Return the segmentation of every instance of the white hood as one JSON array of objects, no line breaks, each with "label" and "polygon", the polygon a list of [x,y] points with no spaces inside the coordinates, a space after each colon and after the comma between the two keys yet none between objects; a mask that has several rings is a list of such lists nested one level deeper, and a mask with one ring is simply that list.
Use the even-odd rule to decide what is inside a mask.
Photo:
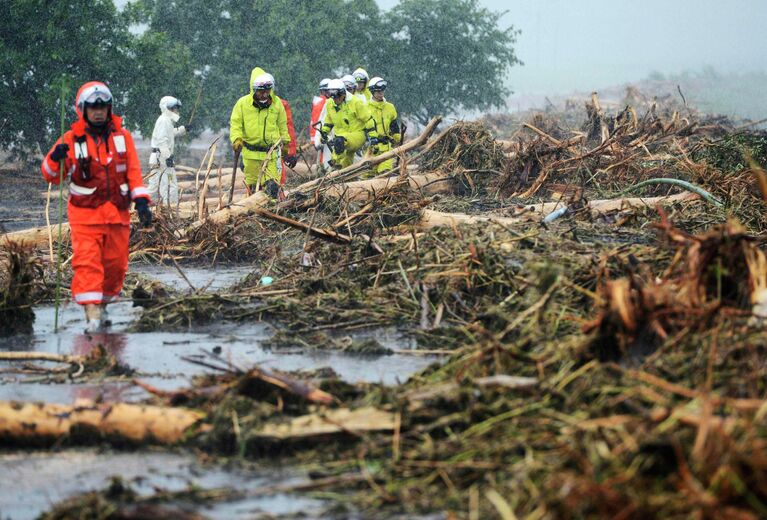
[{"label": "white hood", "polygon": [[172,111],[168,108],[170,106],[181,105],[180,101],[176,98],[172,96],[164,96],[160,101],[159,106],[163,115],[171,119],[174,123],[179,121],[180,114]]}]

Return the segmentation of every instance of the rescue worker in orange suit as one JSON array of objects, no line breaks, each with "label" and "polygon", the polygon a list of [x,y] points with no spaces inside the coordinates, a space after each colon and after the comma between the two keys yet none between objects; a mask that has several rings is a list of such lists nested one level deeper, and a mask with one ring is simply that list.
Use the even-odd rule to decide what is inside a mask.
[{"label": "rescue worker in orange suit", "polygon": [[145,227],[150,227],[152,220],[148,190],[143,184],[140,163],[131,134],[122,127],[122,118],[112,113],[112,94],[104,83],[92,81],[81,86],[74,101],[78,119],[54,145],[43,160],[41,173],[47,182],[59,184],[59,164],[63,164],[65,178],[69,178],[68,220],[70,224],[73,253],[72,265],[74,272],[71,288],[75,302],[85,307],[86,332],[94,332],[107,327],[106,306],[120,295],[128,265],[128,246],[130,230],[130,203],[134,202],[141,224]]}]

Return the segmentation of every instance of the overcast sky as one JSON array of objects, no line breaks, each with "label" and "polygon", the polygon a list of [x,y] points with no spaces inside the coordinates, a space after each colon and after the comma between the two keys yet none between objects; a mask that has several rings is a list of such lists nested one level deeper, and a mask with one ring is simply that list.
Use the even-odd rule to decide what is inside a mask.
[{"label": "overcast sky", "polygon": [[[480,0],[480,4],[495,11],[510,11],[499,20],[502,27],[512,24],[522,31],[517,44],[518,56],[526,65],[512,69],[509,81],[515,93],[558,93],[604,87],[645,78],[652,70],[673,74],[687,70],[698,70],[710,65],[721,71],[767,71],[767,0]],[[385,10],[397,4],[396,0],[377,0]]]},{"label": "overcast sky", "polygon": [[[513,68],[507,81],[516,94],[550,94],[607,87],[644,78],[651,72],[678,73],[686,70],[697,71],[709,65],[722,72],[741,71],[767,71],[767,0],[479,0],[480,4],[494,11],[510,11],[498,21],[503,28],[511,24],[522,31],[517,44],[517,54],[526,65]],[[376,0],[384,10],[396,6],[397,0]],[[127,0],[115,0],[120,7]]]}]

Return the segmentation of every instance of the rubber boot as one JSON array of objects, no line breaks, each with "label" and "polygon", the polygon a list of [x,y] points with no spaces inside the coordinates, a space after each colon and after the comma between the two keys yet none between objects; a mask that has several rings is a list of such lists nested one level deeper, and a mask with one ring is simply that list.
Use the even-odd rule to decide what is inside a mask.
[{"label": "rubber boot", "polygon": [[107,309],[107,303],[103,303],[100,305],[101,313],[101,328],[109,328],[112,324],[111,320],[109,319],[109,315]]},{"label": "rubber boot", "polygon": [[91,333],[98,332],[101,328],[102,309],[100,305],[96,304],[86,304],[84,308],[86,319],[86,324],[85,333]]},{"label": "rubber boot", "polygon": [[273,201],[278,199],[280,190],[280,185],[275,181],[270,179],[265,182],[264,189],[266,193]]}]

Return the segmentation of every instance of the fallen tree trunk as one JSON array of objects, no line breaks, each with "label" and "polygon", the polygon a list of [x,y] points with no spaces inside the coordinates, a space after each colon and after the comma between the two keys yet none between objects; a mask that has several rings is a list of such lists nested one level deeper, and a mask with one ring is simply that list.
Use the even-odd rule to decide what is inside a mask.
[{"label": "fallen tree trunk", "polygon": [[12,351],[8,352],[0,352],[0,361],[47,361],[72,364],[83,362],[85,358],[78,356],[56,354],[45,352]]},{"label": "fallen tree trunk", "polygon": [[[363,201],[374,198],[379,194],[389,189],[400,180],[396,175],[391,177],[378,178],[333,185],[322,191],[324,195],[335,198],[342,198],[346,200]],[[421,175],[414,175],[407,177],[409,184],[412,189],[422,190],[425,195],[443,192],[452,189],[451,179],[443,173],[428,173]]]},{"label": "fallen tree trunk", "polygon": [[[8,241],[30,244],[36,247],[47,246],[48,242],[48,226],[27,229],[6,233],[0,236],[0,246]],[[70,234],[70,228],[68,223],[64,222],[61,226],[61,236],[64,243],[68,242]],[[54,226],[55,231],[56,241],[58,238],[58,227]]]},{"label": "fallen tree trunk", "polygon": [[80,405],[69,405],[11,402],[0,402],[0,439],[8,441],[24,443],[46,443],[55,441],[78,432],[94,432],[100,436],[135,442],[170,444],[178,443],[190,428],[205,416],[201,413],[190,409],[127,404],[97,404],[90,402]]},{"label": "fallen tree trunk", "polygon": [[[421,217],[417,225],[421,229],[427,229],[436,227],[494,222],[503,225],[509,225],[534,220],[538,220],[552,212],[563,207],[562,202],[548,202],[540,204],[527,206],[516,216],[511,217],[487,215],[471,215],[456,213],[448,213],[425,209],[421,212]],[[588,209],[594,215],[609,211],[645,207],[652,207],[658,204],[669,204],[677,202],[694,201],[699,201],[701,197],[692,193],[686,192],[670,196],[626,198],[598,200],[593,201],[588,204]]]}]

